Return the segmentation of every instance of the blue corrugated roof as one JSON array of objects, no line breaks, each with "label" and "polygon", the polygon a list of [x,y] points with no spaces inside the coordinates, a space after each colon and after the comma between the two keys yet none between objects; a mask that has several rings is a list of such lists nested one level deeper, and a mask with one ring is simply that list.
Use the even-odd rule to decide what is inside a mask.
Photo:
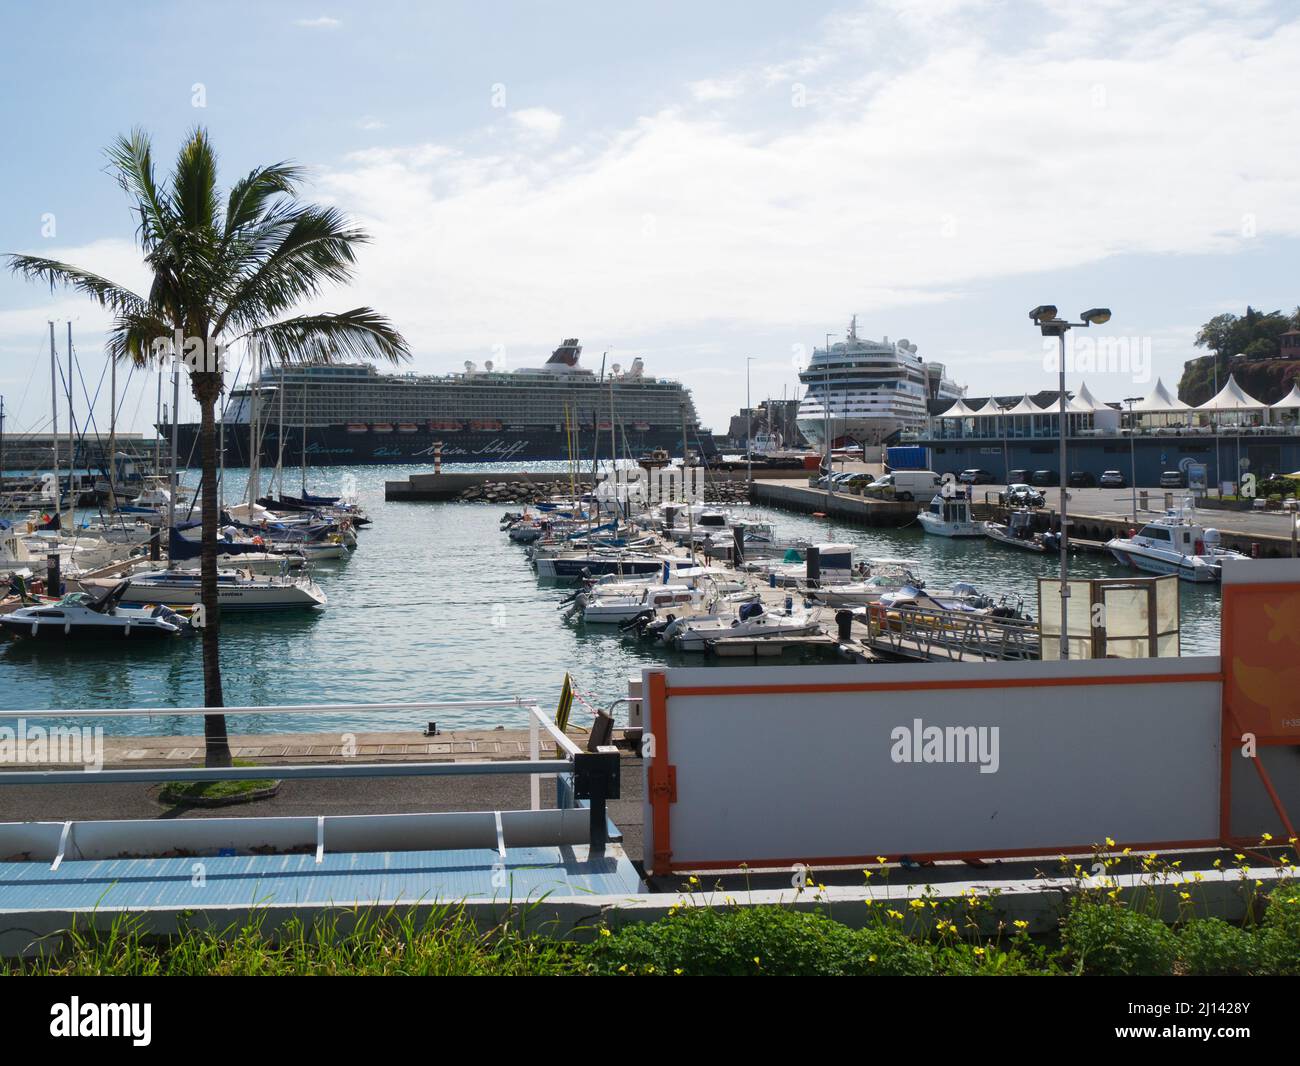
[{"label": "blue corrugated roof", "polygon": [[[0,863],[0,911],[188,907],[383,904],[470,900],[525,900],[548,896],[637,893],[640,878],[621,850],[613,850],[605,859],[579,861],[573,847],[511,848],[503,861],[492,849],[325,854],[320,864],[309,854],[64,861],[56,871],[39,862]],[[493,886],[494,867],[500,861],[505,885]]]}]

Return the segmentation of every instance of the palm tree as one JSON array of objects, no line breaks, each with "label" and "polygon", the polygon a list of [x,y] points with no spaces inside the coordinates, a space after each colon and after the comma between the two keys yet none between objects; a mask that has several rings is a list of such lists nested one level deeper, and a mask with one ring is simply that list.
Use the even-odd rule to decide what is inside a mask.
[{"label": "palm tree", "polygon": [[[369,238],[337,210],[301,202],[296,195],[304,175],[300,167],[286,162],[255,168],[230,188],[223,204],[217,188],[217,158],[205,129],[195,128],[182,145],[168,182],[161,186],[156,179],[150,138],[140,129],[118,138],[107,150],[111,170],[138,216],[137,239],[153,281],[145,296],[66,262],[12,253],[6,258],[13,273],[87,294],[115,316],[106,346],[110,358],[145,366],[179,356],[172,338],[184,338],[188,354],[184,358],[192,392],[201,409],[201,583],[204,707],[224,707],[219,657],[220,616],[217,589],[217,456],[215,410],[225,384],[220,352],[242,339],[280,365],[348,358],[397,362],[410,357],[406,341],[387,319],[366,306],[339,313],[288,314],[301,302],[318,296],[325,286],[351,280],[357,247]],[[231,762],[224,715],[204,715],[207,765],[228,766]]]}]

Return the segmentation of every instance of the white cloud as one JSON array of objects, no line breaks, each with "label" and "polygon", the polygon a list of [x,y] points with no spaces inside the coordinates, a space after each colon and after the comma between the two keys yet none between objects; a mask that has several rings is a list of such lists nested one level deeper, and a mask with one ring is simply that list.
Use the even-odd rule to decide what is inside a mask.
[{"label": "white cloud", "polygon": [[303,28],[320,29],[338,29],[342,24],[341,20],[327,15],[322,15],[315,18],[307,19],[300,19],[295,21],[295,25]]},{"label": "white cloud", "polygon": [[563,116],[545,107],[535,107],[510,111],[509,117],[516,127],[525,133],[544,140],[554,139],[558,134],[564,122]]},{"label": "white cloud", "polygon": [[743,80],[737,77],[728,79],[706,79],[692,82],[688,87],[694,99],[700,102],[711,102],[731,100],[739,98],[744,90]]},{"label": "white cloud", "polygon": [[387,128],[387,123],[380,119],[370,116],[366,116],[358,120],[357,124],[358,128],[364,131],[378,131]]}]

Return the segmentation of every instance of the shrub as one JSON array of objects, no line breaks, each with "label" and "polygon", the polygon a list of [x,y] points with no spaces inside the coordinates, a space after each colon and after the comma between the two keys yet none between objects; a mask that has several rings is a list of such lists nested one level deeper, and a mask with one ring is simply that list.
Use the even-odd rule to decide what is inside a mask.
[{"label": "shrub", "polygon": [[1172,931],[1160,920],[1119,905],[1098,903],[1075,898],[1063,923],[1062,941],[1068,959],[1076,972],[1108,976],[1167,975],[1173,972],[1177,941]]},{"label": "shrub", "polygon": [[1300,975],[1300,884],[1279,885],[1270,896],[1259,935],[1259,947],[1260,967],[1263,972],[1275,975]]},{"label": "shrub", "polygon": [[598,938],[589,951],[594,970],[599,973],[722,976],[773,974],[796,976],[876,975],[921,975],[932,971],[929,949],[898,932],[881,928],[854,930],[818,914],[771,907],[756,907],[721,910],[705,907],[684,908],[655,923],[632,925]]},{"label": "shrub", "polygon": [[1219,919],[1193,919],[1178,932],[1178,955],[1184,971],[1193,976],[1249,975],[1258,968],[1259,948],[1258,938],[1253,934]]}]

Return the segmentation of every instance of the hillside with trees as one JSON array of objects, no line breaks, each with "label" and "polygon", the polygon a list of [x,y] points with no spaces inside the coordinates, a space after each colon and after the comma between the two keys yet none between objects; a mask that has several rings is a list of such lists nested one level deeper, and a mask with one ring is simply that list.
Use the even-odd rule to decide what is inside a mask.
[{"label": "hillside with trees", "polygon": [[1279,359],[1280,338],[1283,333],[1300,327],[1300,308],[1291,314],[1275,311],[1265,313],[1248,306],[1244,315],[1226,313],[1214,317],[1198,331],[1195,346],[1209,350],[1212,354],[1187,361],[1178,388],[1178,398],[1191,405],[1199,405],[1214,396],[1216,372],[1219,387],[1223,386],[1230,372],[1246,392],[1265,403],[1273,403],[1287,395],[1294,379],[1300,378],[1300,361]]}]

